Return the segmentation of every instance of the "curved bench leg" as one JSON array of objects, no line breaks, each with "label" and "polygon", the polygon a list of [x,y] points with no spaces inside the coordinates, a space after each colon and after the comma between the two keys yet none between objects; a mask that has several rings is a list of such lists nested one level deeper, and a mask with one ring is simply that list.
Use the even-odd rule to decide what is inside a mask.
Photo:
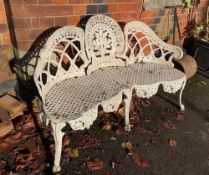
[{"label": "curved bench leg", "polygon": [[181,110],[182,111],[186,110],[185,109],[185,107],[182,103],[182,93],[186,84],[186,80],[184,81],[183,82],[179,95],[179,102]]},{"label": "curved bench leg", "polygon": [[130,105],[131,97],[126,96],[125,100],[124,98],[125,108],[125,130],[127,131],[131,131],[130,123],[129,118],[129,111]]},{"label": "curved bench leg", "polygon": [[61,170],[60,163],[61,158],[62,146],[62,141],[64,134],[62,131],[62,130],[65,126],[67,124],[63,123],[55,123],[51,122],[52,127],[53,129],[53,133],[55,144],[55,156],[54,161],[53,172],[59,172]]}]

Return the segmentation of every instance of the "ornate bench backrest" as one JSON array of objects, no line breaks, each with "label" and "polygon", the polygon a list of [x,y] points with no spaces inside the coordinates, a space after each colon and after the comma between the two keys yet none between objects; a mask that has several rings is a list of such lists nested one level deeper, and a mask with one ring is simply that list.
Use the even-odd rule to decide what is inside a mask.
[{"label": "ornate bench backrest", "polygon": [[103,15],[99,14],[101,15],[96,15],[91,17],[88,21],[86,25],[85,34],[85,40],[87,56],[91,60],[92,64],[88,67],[88,72],[91,72],[96,69],[100,67],[103,67],[119,65],[123,65],[125,63],[121,60],[116,58],[116,54],[118,54],[124,51],[125,44],[124,41],[124,37],[121,29],[118,23],[111,18],[107,16]]},{"label": "ornate bench backrest", "polygon": [[84,44],[84,31],[80,28],[72,26],[67,26],[59,29],[54,32],[49,38],[44,47],[37,65],[34,76],[35,83],[41,96],[43,101],[45,100],[45,97],[50,88],[55,84],[65,79],[85,75],[85,69],[89,63],[89,61],[85,55]]},{"label": "ornate bench backrest", "polygon": [[124,54],[128,57],[126,61],[127,61],[127,64],[131,64],[135,62],[147,62],[152,61],[150,62],[157,61],[172,61],[172,58],[179,59],[183,56],[183,54],[182,49],[176,46],[171,45],[164,42],[151,30],[151,28],[144,23],[139,21],[133,21],[126,24],[124,29],[126,44],[126,46]]}]

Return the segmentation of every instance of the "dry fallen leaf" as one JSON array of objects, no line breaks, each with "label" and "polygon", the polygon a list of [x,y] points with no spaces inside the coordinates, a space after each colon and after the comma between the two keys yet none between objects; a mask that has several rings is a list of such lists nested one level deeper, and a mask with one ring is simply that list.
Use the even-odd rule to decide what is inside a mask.
[{"label": "dry fallen leaf", "polygon": [[87,162],[87,166],[90,172],[91,171],[97,171],[103,169],[104,165],[102,164],[104,163],[97,159],[89,159]]},{"label": "dry fallen leaf", "polygon": [[177,144],[176,140],[169,140],[169,145],[172,147],[176,147],[177,145]]},{"label": "dry fallen leaf", "polygon": [[125,107],[122,107],[118,109],[118,114],[123,117],[125,116]]},{"label": "dry fallen leaf", "polygon": [[105,123],[102,127],[103,130],[110,130],[112,127],[109,121]]},{"label": "dry fallen leaf", "polygon": [[183,121],[184,119],[184,115],[182,114],[177,114],[176,116],[176,120],[179,121]]},{"label": "dry fallen leaf", "polygon": [[[35,137],[33,138],[30,139],[32,140],[28,140],[25,144],[27,143],[27,146],[30,151],[32,151],[36,149],[37,149],[37,147],[38,143],[39,143],[37,138]],[[22,145],[23,149],[25,145]]]},{"label": "dry fallen leaf", "polygon": [[164,125],[165,128],[170,129],[176,129],[174,124],[173,124],[169,122],[165,122]]},{"label": "dry fallen leaf", "polygon": [[149,163],[142,158],[136,153],[129,153],[129,156],[130,154],[132,158],[137,165],[144,168],[149,168],[150,167]]},{"label": "dry fallen leaf", "polygon": [[38,161],[32,161],[34,162],[30,162],[27,166],[28,167],[31,169],[33,169],[34,173],[36,171],[39,171],[38,168],[39,167],[41,163]]},{"label": "dry fallen leaf", "polygon": [[23,129],[28,129],[36,127],[35,126],[33,119],[31,118],[31,120],[27,121],[23,126],[22,125]]},{"label": "dry fallen leaf", "polygon": [[208,85],[207,84],[205,81],[201,80],[200,83],[204,85]]},{"label": "dry fallen leaf", "polygon": [[89,148],[93,146],[98,142],[96,138],[91,136],[86,137],[84,140],[83,139],[79,145],[81,146],[78,148],[85,149]]},{"label": "dry fallen leaf", "polygon": [[17,164],[16,167],[16,171],[20,171],[24,169],[26,166],[26,164]]},{"label": "dry fallen leaf", "polygon": [[129,141],[127,142],[122,142],[121,146],[126,149],[131,150],[133,147],[132,143]]},{"label": "dry fallen leaf", "polygon": [[31,160],[34,159],[32,155],[30,154],[24,154],[20,153],[18,154],[17,155],[16,160],[17,162],[26,163],[26,162]]},{"label": "dry fallen leaf", "polygon": [[137,124],[139,120],[139,116],[137,115],[130,115],[130,122],[133,124]]},{"label": "dry fallen leaf", "polygon": [[63,147],[64,147],[68,146],[71,142],[69,138],[68,137],[64,137],[63,142]]},{"label": "dry fallen leaf", "polygon": [[3,152],[5,150],[9,150],[12,146],[13,145],[9,142],[5,141],[4,142],[0,144],[0,152]]},{"label": "dry fallen leaf", "polygon": [[68,153],[68,155],[72,158],[79,157],[79,153],[77,149],[75,149],[69,148]]}]

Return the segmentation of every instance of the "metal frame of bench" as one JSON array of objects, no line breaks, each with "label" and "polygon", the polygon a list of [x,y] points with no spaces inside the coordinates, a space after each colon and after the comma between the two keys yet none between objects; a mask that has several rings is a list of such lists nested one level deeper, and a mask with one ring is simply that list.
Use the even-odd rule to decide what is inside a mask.
[{"label": "metal frame of bench", "polygon": [[[178,47],[164,43],[146,24],[136,21],[126,24],[124,31],[125,37],[117,22],[105,15],[95,15],[89,19],[86,25],[85,33],[81,28],[73,26],[67,26],[59,29],[53,33],[46,43],[43,49],[35,71],[34,78],[35,82],[43,102],[43,112],[41,115],[46,117],[46,122],[50,121],[53,129],[53,134],[55,142],[55,158],[53,171],[57,172],[61,170],[60,163],[62,147],[62,139],[64,135],[62,130],[68,122],[73,130],[77,130],[88,129],[97,118],[98,106],[102,106],[105,112],[109,112],[117,110],[122,100],[125,104],[125,129],[130,131],[129,116],[129,107],[131,99],[132,90],[135,89],[138,95],[142,97],[148,98],[156,94],[160,84],[162,84],[166,92],[174,93],[181,88],[179,100],[181,109],[184,110],[184,106],[181,102],[182,92],[186,82],[186,76],[181,72],[173,68],[172,59],[180,59],[183,55],[182,50]],[[163,74],[169,74],[164,76],[159,76]],[[159,77],[163,79],[158,81]],[[123,100],[122,96],[126,96]]]}]

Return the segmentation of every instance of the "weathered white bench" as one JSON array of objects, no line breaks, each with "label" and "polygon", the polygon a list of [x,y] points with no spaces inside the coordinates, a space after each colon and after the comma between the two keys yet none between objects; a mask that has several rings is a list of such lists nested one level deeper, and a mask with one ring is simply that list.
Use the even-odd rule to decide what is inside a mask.
[{"label": "weathered white bench", "polygon": [[97,117],[98,113],[98,106],[102,106],[105,112],[109,112],[117,110],[122,100],[125,102],[125,129],[130,131],[129,116],[129,106],[132,94],[134,88],[139,97],[148,98],[157,93],[160,83],[166,92],[174,93],[181,89],[180,94],[179,101],[181,109],[185,110],[180,98],[186,82],[186,75],[173,67],[172,59],[180,59],[183,55],[181,48],[165,43],[145,24],[138,21],[134,21],[126,24],[123,33],[118,23],[108,16],[100,15],[95,15],[89,19],[86,25],[85,34],[82,29],[74,26],[68,26],[58,29],[48,40],[41,54],[34,76],[35,82],[43,102],[43,112],[47,120],[51,122],[55,144],[55,149],[54,172],[60,171],[60,163],[62,147],[62,139],[64,134],[62,130],[68,122],[73,130],[82,130],[89,127]]}]

